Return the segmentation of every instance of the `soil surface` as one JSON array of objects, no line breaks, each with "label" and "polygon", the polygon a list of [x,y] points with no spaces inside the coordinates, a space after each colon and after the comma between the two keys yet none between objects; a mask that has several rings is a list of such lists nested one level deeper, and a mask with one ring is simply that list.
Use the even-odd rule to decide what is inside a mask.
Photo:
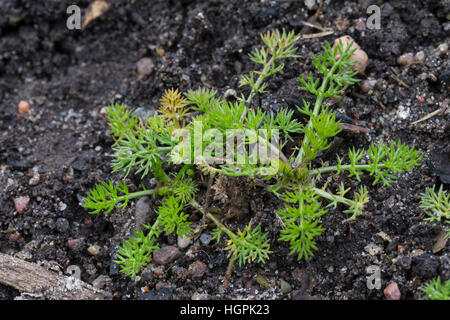
[{"label": "soil surface", "polygon": [[[308,9],[302,1],[167,1],[143,1],[111,0],[107,11],[83,30],[68,30],[66,8],[75,1],[46,1],[2,0],[0,4],[0,252],[12,254],[62,272],[73,264],[81,268],[81,280],[91,283],[103,275],[103,288],[119,299],[386,299],[383,291],[392,281],[397,283],[403,299],[423,299],[421,288],[429,279],[439,276],[445,280],[450,278],[450,248],[448,243],[437,251],[432,249],[442,227],[424,222],[425,213],[419,207],[421,193],[428,187],[449,183],[449,113],[445,111],[414,126],[412,122],[448,104],[449,56],[443,45],[449,42],[449,1],[325,1],[321,12],[316,15],[318,5]],[[423,155],[422,165],[411,173],[402,175],[390,188],[371,186],[372,178],[364,177],[371,199],[365,214],[350,224],[342,222],[346,217],[341,207],[331,210],[321,219],[326,230],[317,240],[318,250],[312,259],[299,261],[290,255],[288,245],[275,240],[281,227],[275,213],[281,202],[259,188],[248,188],[249,180],[228,178],[221,181],[228,194],[228,201],[213,200],[213,205],[225,212],[230,208],[243,214],[241,218],[228,221],[229,225],[241,226],[255,218],[270,235],[273,254],[266,265],[236,266],[226,290],[222,285],[228,263],[223,244],[208,241],[209,228],[184,250],[178,259],[163,266],[151,263],[139,277],[132,279],[119,272],[114,260],[117,247],[135,228],[136,202],[132,202],[124,212],[117,210],[108,215],[90,215],[79,203],[94,184],[108,179],[119,180],[119,176],[111,173],[110,158],[112,142],[102,108],[114,103],[125,103],[130,109],[155,110],[165,89],[176,88],[185,91],[203,86],[214,88],[222,95],[228,89],[247,92],[238,86],[240,75],[257,67],[247,57],[253,48],[261,45],[259,34],[278,27],[309,35],[319,31],[302,25],[307,20],[335,30],[334,35],[302,40],[298,43],[300,58],[286,62],[285,69],[269,81],[268,93],[254,99],[255,106],[276,110],[281,107],[292,107],[311,97],[299,91],[297,77],[312,70],[311,56],[320,52],[325,40],[332,42],[339,36],[350,35],[368,53],[369,61],[361,80],[374,79],[372,91],[357,84],[347,91],[345,97],[334,106],[343,120],[370,129],[368,133],[343,132],[336,138],[334,148],[321,158],[332,163],[352,146],[367,148],[371,141],[401,140],[418,148]],[[370,30],[365,25],[369,2],[381,7],[381,29]],[[380,267],[381,289],[368,289],[368,266]],[[406,53],[418,54],[418,62],[408,66],[397,63],[398,57]],[[0,284],[0,299],[12,299],[22,293]],[[149,74],[144,75],[137,70],[137,62],[144,57],[151,58]],[[354,188],[359,184],[344,175],[332,178],[331,190],[342,181]],[[29,202],[22,213],[17,212],[14,200],[28,196]],[[18,113],[18,103],[23,100],[31,105],[25,116]],[[159,243],[177,246],[176,237],[165,237]],[[91,1],[77,0],[77,5],[85,12]],[[206,185],[202,185],[197,199],[203,203]],[[131,176],[126,183],[140,185],[139,178]],[[159,203],[153,198],[149,204],[153,212]],[[101,249],[93,255],[87,249],[96,245]]]}]

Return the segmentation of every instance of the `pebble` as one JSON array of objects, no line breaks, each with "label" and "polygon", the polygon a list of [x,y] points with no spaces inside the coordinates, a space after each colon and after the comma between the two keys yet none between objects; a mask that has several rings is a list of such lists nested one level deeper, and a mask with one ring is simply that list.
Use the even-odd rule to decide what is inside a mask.
[{"label": "pebble", "polygon": [[229,100],[235,99],[237,98],[237,94],[236,90],[229,88],[231,89],[227,89],[224,94],[224,99]]},{"label": "pebble", "polygon": [[85,162],[81,157],[77,157],[71,164],[72,168],[78,171],[83,171],[85,167]]},{"label": "pebble", "polygon": [[111,278],[105,275],[101,275],[95,279],[92,283],[92,286],[98,289],[101,289],[105,287],[105,285],[106,285],[112,282]]},{"label": "pebble", "polygon": [[364,247],[365,251],[369,253],[370,255],[374,256],[380,254],[382,252],[382,248],[381,247],[376,245],[372,243]]},{"label": "pebble", "polygon": [[77,238],[79,239],[69,239],[67,242],[68,248],[71,249],[77,249],[81,243],[81,239]]},{"label": "pebble", "polygon": [[117,260],[117,248],[112,255],[111,258],[110,262],[109,275],[112,276],[118,275],[120,271],[120,266],[116,263],[113,261]]},{"label": "pebble", "polygon": [[17,232],[14,232],[16,233],[12,233],[9,237],[9,240],[12,242],[17,242],[21,237],[21,233]]},{"label": "pebble", "polygon": [[434,255],[428,254],[423,254],[421,255],[416,257],[415,260],[415,265],[413,268],[412,272],[413,274],[422,278],[431,278],[435,276],[440,265],[440,261],[438,257]]},{"label": "pebble", "polygon": [[315,4],[315,0],[305,0],[304,2],[308,9],[311,10],[314,8]]},{"label": "pebble", "polygon": [[152,73],[154,64],[152,60],[153,59],[147,58],[149,57],[144,57],[137,62],[136,66],[138,74],[145,77],[146,76],[150,75]]},{"label": "pebble", "polygon": [[60,232],[64,233],[68,230],[69,226],[69,223],[67,219],[63,218],[58,218],[56,222],[56,229]]},{"label": "pebble", "polygon": [[151,281],[153,278],[153,273],[151,269],[147,267],[142,273],[141,276],[144,281]]},{"label": "pebble", "polygon": [[179,249],[184,249],[188,247],[191,243],[192,242],[192,238],[188,236],[184,236],[182,237],[178,236],[177,243]]},{"label": "pebble", "polygon": [[208,300],[210,299],[208,294],[207,293],[203,293],[193,292],[195,293],[191,296],[191,300]]},{"label": "pebble", "polygon": [[203,233],[200,237],[200,242],[201,242],[203,246],[208,246],[212,239],[212,236],[206,233]]},{"label": "pebble", "polygon": [[150,221],[150,209],[151,201],[149,197],[141,197],[136,203],[135,213],[136,223],[136,228],[141,229],[144,224],[148,224]]},{"label": "pebble", "polygon": [[433,51],[433,55],[440,56],[448,52],[448,45],[446,42],[441,44]]},{"label": "pebble", "polygon": [[87,249],[90,254],[94,256],[98,254],[100,251],[101,247],[97,245],[92,245],[94,246],[91,246]]},{"label": "pebble", "polygon": [[30,198],[27,196],[22,196],[15,199],[14,198],[14,203],[16,211],[20,214],[23,214],[28,205],[30,201]]},{"label": "pebble", "polygon": [[38,171],[33,171],[33,177],[29,180],[29,184],[30,186],[34,186],[38,184],[40,180],[40,175]]},{"label": "pebble", "polygon": [[402,55],[397,58],[397,63],[404,66],[409,66],[418,62],[419,60],[410,53],[407,53]]},{"label": "pebble", "polygon": [[190,265],[188,271],[189,269],[189,273],[193,279],[201,279],[204,275],[207,269],[207,265],[204,263],[200,261],[196,261]]},{"label": "pebble", "polygon": [[29,110],[30,109],[30,105],[27,101],[23,101],[23,100],[19,102],[18,107],[18,111],[21,115],[25,115]]},{"label": "pebble", "polygon": [[389,300],[400,300],[401,296],[401,292],[400,291],[397,283],[395,282],[391,282],[384,290],[384,294],[388,301]]},{"label": "pebble", "polygon": [[377,80],[373,79],[371,80],[365,80],[360,83],[360,87],[363,92],[367,93],[374,89],[375,86],[377,82]]},{"label": "pebble", "polygon": [[[353,45],[352,43],[351,49],[356,49],[356,50],[349,59],[349,61],[358,61],[353,65],[352,69],[357,72],[360,73],[364,73],[365,70],[367,65],[368,60],[368,56],[366,52],[360,48],[360,46],[354,41],[352,37],[345,35],[335,40],[333,45],[333,49],[336,48],[339,44],[340,41],[345,49],[353,40]],[[338,59],[340,55],[336,53],[336,59]]]},{"label": "pebble", "polygon": [[166,265],[166,264],[171,262],[180,257],[181,253],[177,247],[173,246],[166,246],[162,248],[154,251],[153,254],[153,261],[158,264],[162,265]]},{"label": "pebble", "polygon": [[292,288],[290,284],[283,279],[281,279],[280,282],[280,291],[282,294],[286,294],[292,291]]}]

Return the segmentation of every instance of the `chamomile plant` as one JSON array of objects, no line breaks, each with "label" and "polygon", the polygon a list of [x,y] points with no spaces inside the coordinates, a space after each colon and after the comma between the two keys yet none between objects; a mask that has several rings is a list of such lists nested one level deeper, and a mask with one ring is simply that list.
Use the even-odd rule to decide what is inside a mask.
[{"label": "chamomile plant", "polygon": [[421,194],[421,208],[424,209],[427,216],[426,221],[433,222],[438,222],[448,226],[443,228],[446,233],[446,238],[450,238],[450,195],[444,190],[442,184],[436,193],[434,185],[432,188],[426,188],[426,192]]},{"label": "chamomile plant", "polygon": [[[239,177],[246,176],[281,199],[284,205],[272,214],[280,218],[282,227],[277,239],[288,243],[291,253],[302,259],[309,259],[319,247],[315,240],[324,230],[320,220],[331,208],[343,203],[349,221],[356,219],[362,212],[369,199],[368,188],[362,184],[349,198],[351,190],[341,185],[336,194],[330,192],[328,183],[320,185],[322,175],[344,173],[360,182],[364,172],[373,177],[372,183],[389,187],[399,174],[410,171],[419,164],[421,157],[418,151],[400,142],[373,144],[366,150],[352,148],[345,158],[337,158],[336,164],[329,166],[313,166],[313,160],[330,147],[331,141],[340,131],[339,122],[332,110],[324,105],[324,99],[342,96],[346,89],[357,82],[353,68],[351,43],[346,47],[341,43],[332,47],[326,42],[320,55],[312,58],[319,77],[312,73],[299,78],[299,89],[311,93],[315,98],[314,103],[303,101],[298,110],[309,119],[305,124],[296,119],[292,109],[281,109],[276,114],[251,107],[252,98],[258,94],[264,94],[269,77],[282,70],[287,59],[299,58],[295,45],[301,36],[277,30],[261,35],[264,46],[250,53],[250,59],[261,67],[261,71],[253,71],[241,78],[240,86],[249,87],[248,96],[243,95],[234,103],[218,97],[215,90],[203,88],[188,91],[183,96],[176,90],[165,91],[158,113],[142,121],[121,105],[109,106],[107,117],[115,141],[112,165],[113,171],[122,173],[124,178],[133,172],[143,179],[151,175],[159,181],[155,188],[131,192],[125,183],[103,182],[90,191],[82,205],[93,213],[111,213],[114,209],[123,210],[132,199],[143,196],[157,197],[161,203],[154,222],[139,230],[120,247],[117,262],[126,274],[134,277],[151,259],[152,251],[159,247],[158,240],[163,233],[187,236],[194,233],[187,214],[196,210],[217,226],[212,233],[217,242],[226,241],[225,248],[231,261],[241,264],[267,261],[271,253],[269,233],[251,222],[237,229],[227,226],[219,215],[207,211],[197,197],[199,177],[207,175],[212,179],[222,176]],[[295,150],[285,148],[288,142],[298,144]]]},{"label": "chamomile plant", "polygon": [[439,276],[436,278],[431,280],[426,284],[424,288],[420,289],[426,294],[425,300],[450,300],[450,279],[442,283],[440,278]]}]

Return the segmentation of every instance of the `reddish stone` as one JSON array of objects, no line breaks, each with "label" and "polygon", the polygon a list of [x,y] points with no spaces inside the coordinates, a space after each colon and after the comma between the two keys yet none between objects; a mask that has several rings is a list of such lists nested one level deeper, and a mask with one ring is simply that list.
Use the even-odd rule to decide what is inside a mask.
[{"label": "reddish stone", "polygon": [[401,293],[398,286],[396,282],[391,282],[384,290],[384,295],[386,296],[387,300],[400,300],[401,296]]},{"label": "reddish stone", "polygon": [[190,265],[189,268],[189,274],[195,279],[201,279],[204,275],[207,269],[207,265],[204,263],[200,261],[196,261]]},{"label": "reddish stone", "polygon": [[69,249],[71,249],[75,248],[81,243],[81,239],[69,239],[67,243]]},{"label": "reddish stone", "polygon": [[14,200],[15,207],[16,211],[20,214],[24,214],[23,213],[27,207],[30,201],[30,198],[27,196],[23,196],[15,199]]},{"label": "reddish stone", "polygon": [[178,258],[181,254],[181,253],[177,247],[173,246],[166,246],[162,248],[154,251],[153,252],[153,261],[158,264],[163,265],[164,265],[173,261]]}]

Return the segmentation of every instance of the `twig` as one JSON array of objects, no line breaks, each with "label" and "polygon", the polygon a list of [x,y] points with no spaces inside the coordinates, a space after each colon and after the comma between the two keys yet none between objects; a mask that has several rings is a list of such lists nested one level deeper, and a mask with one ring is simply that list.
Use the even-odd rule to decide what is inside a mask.
[{"label": "twig", "polygon": [[301,22],[303,25],[318,29],[319,30],[324,32],[327,31],[333,31],[333,29],[331,28],[324,27],[305,21],[301,21]]},{"label": "twig", "polygon": [[440,108],[426,115],[418,120],[411,123],[411,125],[414,125],[421,122],[429,119],[436,115],[441,114],[448,108],[448,99],[445,99],[442,104],[444,105]]}]

